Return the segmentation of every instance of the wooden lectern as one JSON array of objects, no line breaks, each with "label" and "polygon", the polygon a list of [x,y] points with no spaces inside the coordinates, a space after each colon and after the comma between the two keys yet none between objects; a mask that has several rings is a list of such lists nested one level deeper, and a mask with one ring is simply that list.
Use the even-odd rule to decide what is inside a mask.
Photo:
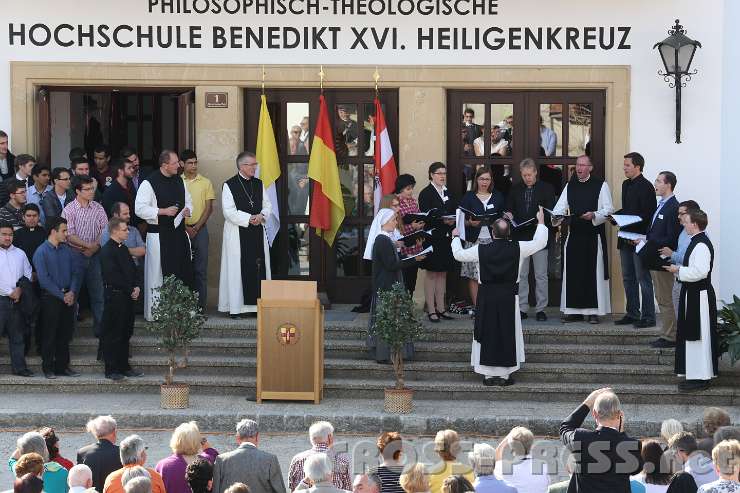
[{"label": "wooden lectern", "polygon": [[257,330],[257,379],[256,400],[259,404],[263,399],[276,400],[312,400],[318,404],[323,396],[324,328],[323,323],[323,310],[317,295],[317,283],[313,281],[286,281],[265,280],[261,281],[261,297],[257,302],[258,309]]}]

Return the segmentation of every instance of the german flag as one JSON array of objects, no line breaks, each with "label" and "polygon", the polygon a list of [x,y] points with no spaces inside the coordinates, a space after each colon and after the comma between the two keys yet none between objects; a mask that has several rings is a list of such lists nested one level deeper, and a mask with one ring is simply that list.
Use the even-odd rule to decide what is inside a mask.
[{"label": "german flag", "polygon": [[344,204],[341,190],[332,130],[324,96],[320,95],[320,110],[310,154],[308,170],[308,176],[313,182],[311,201],[309,225],[315,229],[317,235],[323,238],[332,247],[337,232],[345,216]]}]

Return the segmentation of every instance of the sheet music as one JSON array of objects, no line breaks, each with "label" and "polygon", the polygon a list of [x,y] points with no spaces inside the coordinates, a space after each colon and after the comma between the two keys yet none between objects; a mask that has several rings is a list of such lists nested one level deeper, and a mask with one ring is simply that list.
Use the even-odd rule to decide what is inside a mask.
[{"label": "sheet music", "polygon": [[430,245],[430,246],[426,248],[420,252],[416,254],[405,257],[404,260],[411,259],[422,255],[426,255],[433,252],[433,246]]},{"label": "sheet music", "polygon": [[458,234],[461,240],[466,241],[465,232],[465,210],[462,208],[458,208],[456,218],[456,227],[458,231]]},{"label": "sheet music", "polygon": [[547,212],[553,216],[558,217],[570,217],[575,215],[573,214],[555,214],[553,210],[543,207],[543,210]]},{"label": "sheet music", "polygon": [[646,239],[646,235],[642,234],[624,231],[620,230],[617,234],[618,237],[621,238],[632,241],[635,240],[639,240],[644,242]]},{"label": "sheet music", "polygon": [[537,219],[535,218],[530,218],[530,219],[523,221],[520,223],[518,223],[513,220],[511,222],[512,227],[514,228],[518,228],[522,226],[526,225],[535,221]]},{"label": "sheet music", "polygon": [[646,241],[643,239],[639,241],[641,242],[637,244],[635,248],[635,253],[639,253],[645,246],[646,245]]},{"label": "sheet music", "polygon": [[616,223],[619,228],[620,228],[641,222],[642,218],[636,215],[620,215],[614,214],[610,216]]},{"label": "sheet music", "polygon": [[184,215],[185,209],[184,207],[175,217],[174,220],[174,227],[177,228],[181,224],[184,219]]}]

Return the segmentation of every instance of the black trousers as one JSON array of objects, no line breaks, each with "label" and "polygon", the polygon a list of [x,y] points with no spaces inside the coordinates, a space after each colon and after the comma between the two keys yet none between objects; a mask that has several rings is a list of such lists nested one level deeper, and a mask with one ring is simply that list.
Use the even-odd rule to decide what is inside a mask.
[{"label": "black trousers", "polygon": [[417,277],[419,267],[418,262],[414,261],[407,262],[414,264],[407,267],[402,268],[402,273],[405,287],[407,291],[413,295],[416,287]]},{"label": "black trousers", "polygon": [[7,296],[2,296],[0,299],[0,334],[6,333],[8,337],[9,350],[11,362],[12,372],[18,372],[27,369],[25,358],[24,347],[24,338],[26,331],[25,320],[17,304]]},{"label": "black trousers", "polygon": [[129,294],[119,290],[106,289],[101,340],[106,375],[117,373],[121,374],[131,369],[128,362],[129,358],[129,341],[133,333],[134,319],[134,302]]},{"label": "black trousers", "polygon": [[74,306],[68,306],[60,299],[48,293],[43,293],[42,298],[43,309],[41,319],[41,345],[42,367],[44,372],[61,373],[69,367],[70,359],[69,344],[72,338],[74,323],[75,311]]}]

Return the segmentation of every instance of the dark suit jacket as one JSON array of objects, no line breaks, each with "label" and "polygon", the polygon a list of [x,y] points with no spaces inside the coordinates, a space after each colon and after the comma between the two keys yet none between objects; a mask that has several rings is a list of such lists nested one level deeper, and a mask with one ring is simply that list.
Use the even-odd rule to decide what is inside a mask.
[{"label": "dark suit jacket", "polygon": [[[61,216],[63,209],[53,189],[42,197],[40,205],[43,210],[47,222],[50,218]],[[70,197],[68,194],[65,200],[65,206],[73,200],[75,199],[73,197],[70,201]]]},{"label": "dark suit jacket", "polygon": [[624,433],[607,427],[590,430],[580,428],[590,411],[587,405],[582,404],[560,426],[561,440],[569,451],[573,452],[578,459],[576,471],[571,478],[567,493],[630,493],[630,475],[635,474],[642,470],[642,463],[639,440],[628,436]]},{"label": "dark suit jacket", "polygon": [[678,218],[678,201],[673,195],[663,206],[659,211],[654,221],[647,231],[646,244],[639,253],[644,265],[649,269],[662,271],[662,266],[668,264],[669,260],[661,259],[658,253],[658,249],[666,246],[676,251],[678,238],[681,228]]},{"label": "dark suit jacket", "polygon": [[218,455],[214,464],[212,493],[222,493],[235,482],[241,482],[249,485],[250,493],[286,493],[285,487],[278,459],[274,454],[267,453],[248,443],[243,443],[236,450]]},{"label": "dark suit jacket", "polygon": [[[475,192],[471,191],[465,193],[460,202],[460,206],[476,214],[495,213],[503,214],[505,202],[504,195],[499,191],[494,189],[487,203],[485,209],[482,202],[478,198]],[[482,226],[475,227],[471,225],[465,227],[465,240],[471,242],[476,242],[479,236]],[[490,226],[486,226],[489,230],[489,234],[492,234]]]},{"label": "dark suit jacket", "polygon": [[[651,221],[657,205],[654,186],[641,174],[633,179],[625,179],[622,185],[622,209],[613,213],[619,215],[636,215],[641,217],[643,221],[621,228],[625,231],[642,234],[646,234],[650,226]],[[634,251],[634,245],[630,242],[620,238],[618,240],[618,249],[624,249]]]},{"label": "dark suit jacket", "polygon": [[7,180],[15,175],[15,165],[14,167],[15,156],[9,150],[6,157],[8,172],[4,174],[0,173],[1,180]]},{"label": "dark suit jacket", "polygon": [[86,465],[91,468],[93,476],[93,486],[98,492],[102,492],[104,487],[107,476],[112,472],[122,468],[120,457],[119,447],[107,440],[103,439],[96,443],[88,445],[78,450],[77,457],[77,463]]},{"label": "dark suit jacket", "polygon": [[[529,208],[526,207],[525,200],[525,191],[527,187],[522,180],[513,186],[507,200],[505,210],[512,213],[515,222],[520,223],[536,216],[539,206],[552,209],[556,203],[554,189],[550,183],[539,180],[533,185],[534,191],[534,196]],[[518,241],[532,241],[538,223],[535,222],[523,227],[512,230],[512,239]]]}]

